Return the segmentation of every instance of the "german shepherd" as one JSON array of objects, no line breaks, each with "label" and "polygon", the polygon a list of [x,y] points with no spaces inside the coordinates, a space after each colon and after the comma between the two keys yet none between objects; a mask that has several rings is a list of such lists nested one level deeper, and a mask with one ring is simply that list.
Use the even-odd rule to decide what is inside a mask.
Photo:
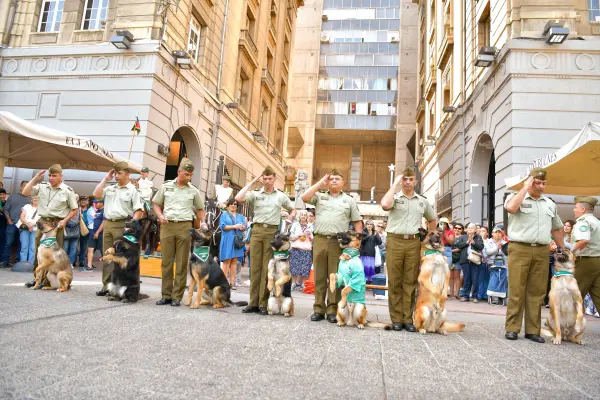
[{"label": "german shepherd", "polygon": [[414,317],[414,325],[421,334],[428,332],[433,333],[433,332],[445,335],[449,332],[459,332],[463,330],[465,324],[452,324],[446,322],[447,312],[445,305],[450,277],[450,271],[446,259],[439,250],[442,246],[441,233],[438,231],[427,233],[420,232],[421,237],[424,237],[422,244],[425,252],[421,262],[420,272],[418,278],[418,292]]},{"label": "german shepherd", "polygon": [[56,238],[57,224],[52,220],[42,218],[37,222],[37,227],[43,232],[37,252],[38,265],[35,271],[35,285],[30,289],[39,289],[46,271],[46,277],[51,286],[43,286],[43,290],[55,289],[59,292],[64,292],[69,289],[73,278],[72,270],[67,253],[57,243]]},{"label": "german shepherd", "polygon": [[271,294],[268,300],[267,309],[269,315],[278,314],[282,313],[287,317],[294,315],[294,308],[293,299],[291,296],[291,277],[289,257],[289,253],[291,246],[289,239],[289,233],[277,233],[270,244],[274,252],[273,257],[269,262],[268,267],[268,275],[267,288]]},{"label": "german shepherd", "polygon": [[[191,280],[188,289],[188,296],[185,305],[195,309],[202,305],[207,305],[212,304],[214,309],[222,308],[226,306],[244,306],[249,303],[243,301],[231,302],[231,287],[219,265],[215,260],[216,254],[214,249],[211,245],[213,233],[209,230],[198,229],[198,230],[191,228],[190,233],[193,241],[190,256],[190,270]],[[194,304],[192,304],[194,290],[197,284],[198,290]]]},{"label": "german shepherd", "polygon": [[554,255],[555,262],[554,267],[554,275],[551,281],[551,288],[549,294],[549,301],[550,311],[547,318],[546,323],[552,337],[552,342],[557,345],[561,343],[563,337],[567,340],[577,344],[584,344],[583,338],[586,322],[583,311],[583,300],[576,280],[573,275],[575,264],[575,256],[570,250],[558,248]]}]

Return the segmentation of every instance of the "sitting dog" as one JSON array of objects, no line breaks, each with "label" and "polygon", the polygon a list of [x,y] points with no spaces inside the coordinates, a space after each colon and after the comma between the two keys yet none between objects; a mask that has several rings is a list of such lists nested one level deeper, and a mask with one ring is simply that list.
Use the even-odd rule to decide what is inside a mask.
[{"label": "sitting dog", "polygon": [[343,249],[338,266],[338,272],[335,274],[330,274],[329,281],[330,288],[331,293],[335,293],[337,287],[345,286],[341,291],[341,299],[338,304],[337,311],[337,325],[341,327],[345,325],[352,326],[356,325],[359,329],[363,329],[367,322],[367,310],[365,304],[366,280],[363,263],[360,258],[360,251],[362,234],[352,231],[337,234],[338,242]]},{"label": "sitting dog", "polygon": [[465,324],[452,324],[446,322],[447,312],[445,308],[445,303],[447,299],[447,291],[449,286],[450,272],[446,259],[439,250],[442,246],[441,236],[441,232],[420,232],[420,236],[423,238],[422,245],[425,251],[421,263],[420,272],[418,278],[418,293],[414,315],[414,325],[421,334],[428,332],[434,332],[445,335],[449,332],[459,332],[463,330]]},{"label": "sitting dog", "polygon": [[58,244],[56,238],[57,227],[56,223],[48,219],[42,218],[37,223],[38,228],[43,232],[37,252],[38,265],[35,271],[35,284],[31,289],[39,289],[45,275],[51,286],[44,286],[42,289],[46,290],[55,289],[60,292],[64,292],[69,289],[73,278],[72,270],[67,253]]},{"label": "sitting dog", "polygon": [[123,303],[135,302],[139,299],[140,283],[140,268],[139,261],[140,247],[139,242],[141,234],[141,226],[139,222],[128,216],[123,231],[123,236],[115,240],[112,247],[106,250],[102,260],[112,265],[111,280],[107,287],[109,294],[108,300],[111,301],[119,300]]},{"label": "sitting dog", "polygon": [[268,267],[268,278],[267,287],[271,294],[268,301],[267,310],[269,315],[282,313],[287,317],[294,315],[294,307],[293,300],[291,296],[291,277],[289,257],[289,252],[291,245],[289,239],[289,233],[277,233],[270,243],[274,252],[273,257],[269,262]]},{"label": "sitting dog", "polygon": [[[202,305],[212,304],[215,309],[222,308],[226,306],[244,306],[248,303],[243,301],[235,302],[231,302],[231,287],[227,279],[219,265],[215,260],[215,255],[211,243],[213,235],[210,230],[198,229],[190,229],[190,233],[193,241],[190,257],[190,270],[191,280],[188,289],[188,296],[185,305],[195,309]],[[197,284],[198,290],[194,304],[192,304],[193,294]]]},{"label": "sitting dog", "polygon": [[584,332],[586,322],[583,311],[583,299],[578,287],[577,282],[573,275],[575,264],[575,256],[570,250],[558,248],[554,255],[555,262],[554,267],[554,275],[551,281],[551,288],[549,294],[549,301],[550,311],[546,320],[546,324],[552,336],[552,342],[555,344],[560,344],[563,338],[574,343],[583,345],[584,343],[582,339]]}]

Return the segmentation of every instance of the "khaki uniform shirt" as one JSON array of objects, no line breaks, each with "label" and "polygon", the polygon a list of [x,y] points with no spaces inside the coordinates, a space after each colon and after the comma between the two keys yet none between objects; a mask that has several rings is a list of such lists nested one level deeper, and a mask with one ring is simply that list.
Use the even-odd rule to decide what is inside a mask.
[{"label": "khaki uniform shirt", "polygon": [[397,234],[402,234],[413,235],[419,233],[423,216],[428,221],[434,220],[436,216],[431,206],[426,198],[416,193],[409,197],[401,191],[394,195],[394,200],[392,208],[389,212],[388,221],[386,232]]},{"label": "khaki uniform shirt", "polygon": [[192,221],[195,216],[195,210],[200,210],[204,209],[204,202],[201,197],[200,192],[195,186],[190,183],[183,187],[181,187],[177,184],[175,179],[164,183],[155,195],[152,201],[163,208],[163,215],[170,221]]},{"label": "khaki uniform shirt", "polygon": [[588,240],[589,242],[585,249],[584,249],[578,254],[579,256],[596,257],[600,257],[600,222],[593,214],[589,213],[578,218],[574,227],[572,236],[575,242],[581,240]]},{"label": "khaki uniform shirt", "polygon": [[143,208],[140,193],[136,187],[130,182],[123,187],[120,187],[119,184],[114,184],[107,186],[103,189],[102,199],[104,200],[104,217],[108,220],[121,220],[133,215],[134,212]]},{"label": "khaki uniform shirt", "polygon": [[152,187],[153,189],[153,182],[150,180],[146,178],[141,178],[138,182],[139,191],[140,191],[141,198],[147,201],[151,201],[152,196],[153,192]]},{"label": "khaki uniform shirt", "polygon": [[348,231],[350,222],[354,222],[362,220],[355,199],[342,191],[336,197],[328,192],[318,192],[309,200],[308,204],[314,205],[316,211],[314,227],[315,234],[324,235],[334,235],[338,233]]},{"label": "khaki uniform shirt", "polygon": [[[563,225],[560,217],[557,212],[556,206],[554,202],[548,198],[542,195],[536,200],[527,193],[522,203],[517,211],[514,214],[508,213],[508,235],[510,241],[528,243],[549,244],[551,240],[551,230],[562,229]],[[508,196],[504,205],[505,207],[508,202],[515,194]]]},{"label": "khaki uniform shirt", "polygon": [[254,190],[247,193],[244,199],[247,202],[251,205],[254,204],[254,214],[253,223],[273,225],[279,226],[281,218],[281,207],[289,211],[294,210],[294,205],[286,194],[279,190],[275,190],[270,193],[265,192],[264,188],[259,190]]},{"label": "khaki uniform shirt", "polygon": [[40,217],[55,218],[59,218],[63,219],[68,215],[71,210],[79,208],[78,207],[75,194],[72,188],[62,182],[55,190],[49,183],[43,182],[33,187],[30,195],[39,197],[38,208],[38,214]]}]

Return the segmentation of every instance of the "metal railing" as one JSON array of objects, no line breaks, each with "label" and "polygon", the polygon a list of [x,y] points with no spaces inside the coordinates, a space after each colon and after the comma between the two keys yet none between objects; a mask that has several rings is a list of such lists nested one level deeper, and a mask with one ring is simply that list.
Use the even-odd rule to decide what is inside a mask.
[{"label": "metal railing", "polygon": [[252,53],[255,58],[259,57],[258,56],[258,50],[256,45],[250,33],[247,29],[243,29],[242,31],[241,29],[241,40],[246,42]]}]

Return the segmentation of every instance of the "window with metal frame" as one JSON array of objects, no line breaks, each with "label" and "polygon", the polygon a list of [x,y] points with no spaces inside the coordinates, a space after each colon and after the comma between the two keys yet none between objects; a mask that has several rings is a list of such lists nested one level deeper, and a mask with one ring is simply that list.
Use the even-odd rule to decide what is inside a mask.
[{"label": "window with metal frame", "polygon": [[41,8],[39,24],[38,28],[38,32],[58,32],[60,28],[61,21],[64,4],[64,0],[43,0]]},{"label": "window with metal frame", "polygon": [[589,0],[589,20],[595,22],[600,22],[600,0]]},{"label": "window with metal frame", "polygon": [[103,24],[106,20],[108,11],[109,0],[86,0],[86,4],[83,15],[82,24],[82,30],[98,30],[104,28]]},{"label": "window with metal frame", "polygon": [[190,21],[188,43],[188,52],[191,58],[196,62],[198,62],[199,52],[200,47],[201,43],[201,32],[202,28],[200,23],[193,15]]}]

